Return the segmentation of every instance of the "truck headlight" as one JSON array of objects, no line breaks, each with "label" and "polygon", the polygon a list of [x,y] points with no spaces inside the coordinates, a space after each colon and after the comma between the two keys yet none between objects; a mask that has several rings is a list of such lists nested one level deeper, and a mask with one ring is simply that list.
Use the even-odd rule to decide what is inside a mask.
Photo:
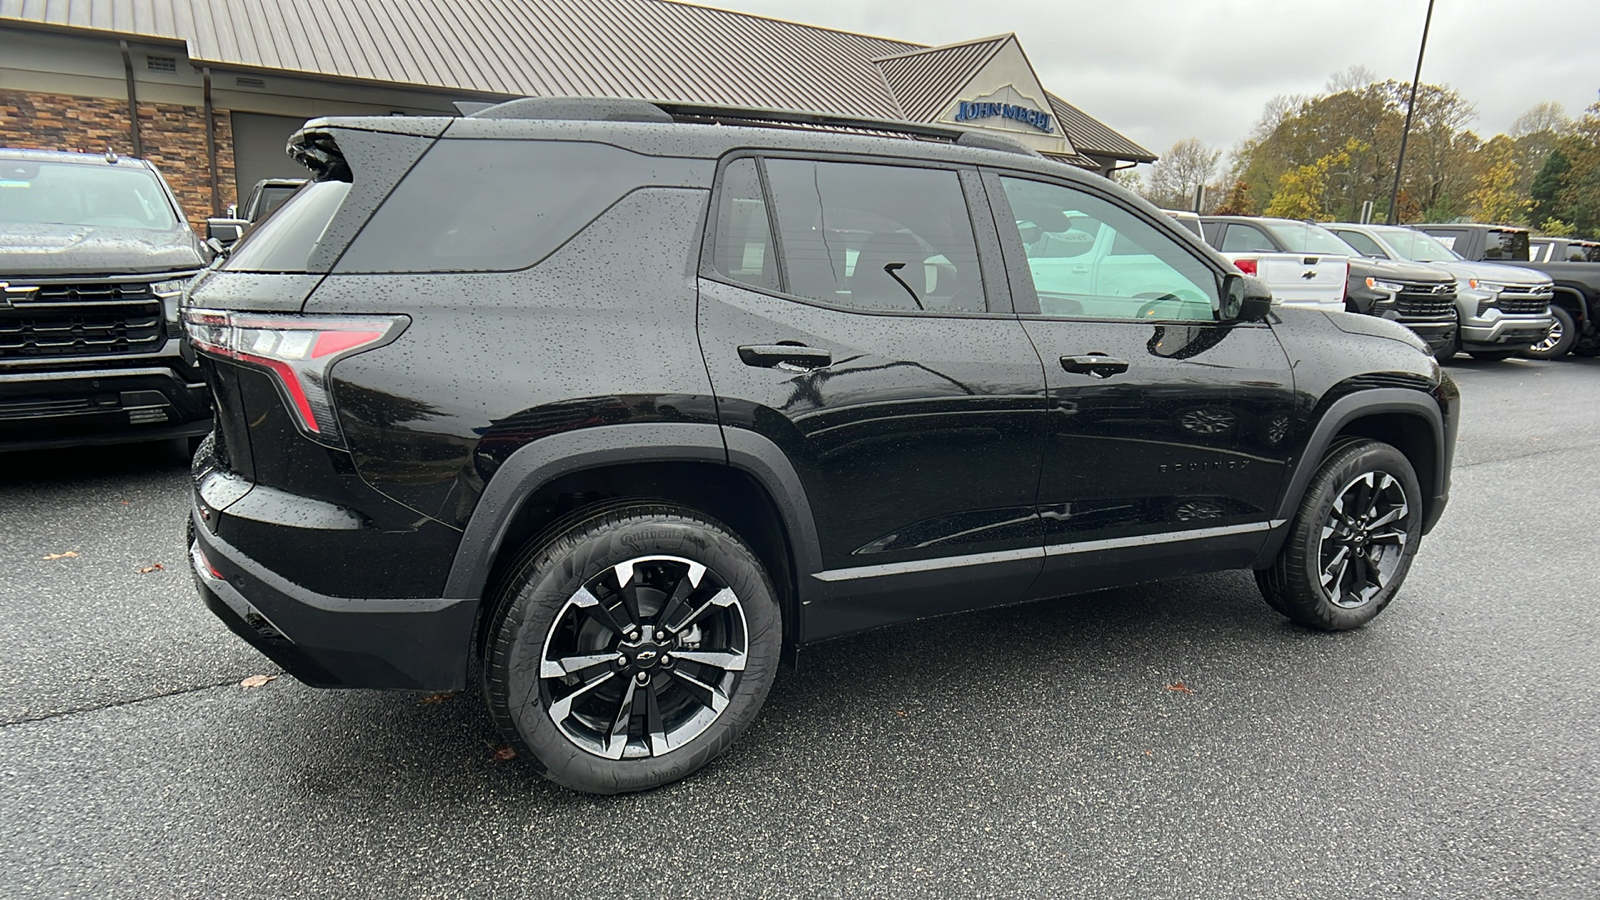
[{"label": "truck headlight", "polygon": [[1403,286],[1396,283],[1383,281],[1369,275],[1365,280],[1366,286],[1370,289],[1388,292],[1388,293],[1397,294],[1403,290]]}]

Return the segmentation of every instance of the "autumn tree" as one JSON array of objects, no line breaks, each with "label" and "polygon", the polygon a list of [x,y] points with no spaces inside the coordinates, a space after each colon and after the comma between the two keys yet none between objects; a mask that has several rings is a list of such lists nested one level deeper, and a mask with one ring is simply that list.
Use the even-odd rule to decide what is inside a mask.
[{"label": "autumn tree", "polygon": [[1516,145],[1512,138],[1502,134],[1494,137],[1480,151],[1478,160],[1480,172],[1477,182],[1467,198],[1470,204],[1469,215],[1477,222],[1508,224],[1527,224],[1527,212],[1533,203],[1518,189],[1521,165]]}]

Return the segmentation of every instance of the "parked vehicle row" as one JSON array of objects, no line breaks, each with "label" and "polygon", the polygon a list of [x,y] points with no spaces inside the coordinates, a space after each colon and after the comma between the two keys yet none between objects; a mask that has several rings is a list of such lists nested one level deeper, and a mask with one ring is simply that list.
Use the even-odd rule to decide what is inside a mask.
[{"label": "parked vehicle row", "polygon": [[1485,260],[1539,272],[1552,281],[1551,306],[1555,324],[1549,337],[1536,352],[1546,358],[1554,358],[1570,352],[1585,356],[1600,355],[1600,265],[1590,262],[1558,261],[1532,261],[1530,257],[1531,235],[1526,229],[1510,226],[1454,223],[1416,226],[1422,231],[1433,236],[1455,253],[1469,260]]}]

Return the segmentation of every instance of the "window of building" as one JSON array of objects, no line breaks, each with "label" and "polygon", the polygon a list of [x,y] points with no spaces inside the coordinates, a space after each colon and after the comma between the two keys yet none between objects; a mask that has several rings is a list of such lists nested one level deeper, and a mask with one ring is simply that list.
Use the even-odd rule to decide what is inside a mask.
[{"label": "window of building", "polygon": [[765,162],[776,211],[787,293],[832,305],[856,309],[943,312],[981,312],[986,309],[974,235],[959,178],[955,171],[900,166],[776,159]]},{"label": "window of building", "polygon": [[1020,236],[1042,314],[1053,316],[1114,319],[1214,321],[1219,303],[1217,277],[1213,271],[1170,236],[1121,207],[1095,195],[1063,186],[1015,178],[1000,178]]}]

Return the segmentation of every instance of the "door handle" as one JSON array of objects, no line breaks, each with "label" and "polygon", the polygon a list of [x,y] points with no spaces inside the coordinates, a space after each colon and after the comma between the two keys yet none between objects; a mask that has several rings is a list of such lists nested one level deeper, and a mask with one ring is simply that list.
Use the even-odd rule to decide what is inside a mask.
[{"label": "door handle", "polygon": [[805,370],[828,366],[832,362],[830,350],[796,344],[773,344],[769,345],[746,345],[738,347],[739,356],[746,365],[758,367],[782,367]]},{"label": "door handle", "polygon": [[1099,378],[1107,378],[1127,371],[1130,363],[1126,360],[1114,358],[1101,354],[1084,355],[1060,357],[1060,364],[1066,372],[1077,374],[1086,374]]}]

